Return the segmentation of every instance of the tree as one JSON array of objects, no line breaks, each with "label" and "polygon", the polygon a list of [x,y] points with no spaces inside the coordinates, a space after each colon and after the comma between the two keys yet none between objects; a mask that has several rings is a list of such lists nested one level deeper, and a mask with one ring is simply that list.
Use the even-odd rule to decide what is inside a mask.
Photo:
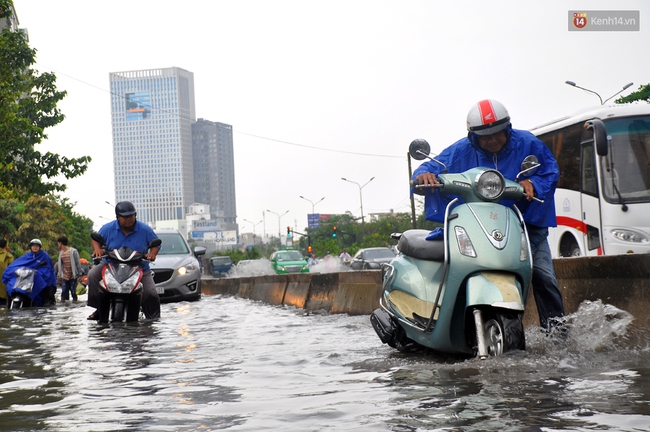
[{"label": "tree", "polygon": [[[0,34],[0,183],[22,197],[34,194],[43,196],[55,191],[65,191],[66,185],[54,181],[50,182],[46,180],[62,175],[68,180],[81,175],[86,171],[91,158],[87,156],[72,159],[48,152],[42,153],[34,148],[46,138],[45,130],[62,122],[65,117],[57,107],[57,103],[66,95],[66,91],[58,91],[55,84],[56,76],[51,73],[39,73],[30,67],[35,63],[36,50],[29,47],[24,33],[6,28]],[[0,20],[5,19],[12,14],[13,4],[12,0],[0,0]]]},{"label": "tree", "polygon": [[638,101],[645,101],[646,103],[650,103],[650,83],[645,85],[641,85],[637,91],[633,92],[626,96],[623,96],[615,100],[615,103],[619,104],[623,104]]}]

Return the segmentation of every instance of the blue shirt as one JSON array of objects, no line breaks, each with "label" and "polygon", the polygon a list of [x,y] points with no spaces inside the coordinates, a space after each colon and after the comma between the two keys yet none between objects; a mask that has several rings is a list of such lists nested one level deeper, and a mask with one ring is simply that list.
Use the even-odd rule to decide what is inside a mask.
[{"label": "blue shirt", "polygon": [[[532,181],[538,198],[543,199],[544,203],[522,199],[515,203],[524,216],[525,223],[541,227],[557,227],[554,198],[555,189],[560,176],[558,165],[551,152],[545,144],[528,131],[513,129],[508,129],[508,139],[506,144],[499,153],[493,154],[482,150],[474,138],[473,134],[458,141],[441,152],[435,158],[446,165],[449,173],[460,173],[472,168],[479,167],[495,168],[508,179],[513,180],[520,171],[521,163],[527,155],[535,155],[541,165],[531,176],[524,175],[520,180],[527,178]],[[431,188],[427,188],[425,194],[425,215],[428,220],[443,222],[444,216],[444,210],[449,200],[444,197],[444,189],[441,195],[436,189],[432,194]],[[431,172],[437,175],[443,172],[442,166],[432,161],[426,161],[414,171],[412,179],[425,172]],[[513,202],[501,201],[505,205],[511,205]]]},{"label": "blue shirt", "polygon": [[[146,253],[150,242],[159,237],[154,233],[153,229],[143,222],[136,220],[134,230],[125,235],[120,227],[118,220],[116,219],[104,225],[100,228],[99,233],[104,239],[109,250],[117,249],[125,246],[130,248],[135,251]],[[150,269],[149,263],[142,261],[142,271],[146,271]]]}]

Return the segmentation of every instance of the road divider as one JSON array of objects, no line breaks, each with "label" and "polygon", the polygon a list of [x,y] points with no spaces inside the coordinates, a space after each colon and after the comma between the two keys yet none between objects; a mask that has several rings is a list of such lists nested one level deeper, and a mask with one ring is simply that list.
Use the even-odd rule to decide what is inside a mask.
[{"label": "road divider", "polygon": [[[346,313],[350,315],[369,314],[379,306],[379,300],[382,290],[381,272],[376,270],[333,273],[311,273],[231,278],[214,278],[206,277],[202,279],[202,291],[204,295],[230,295],[275,305],[286,305],[311,311],[323,311],[329,313]],[[650,327],[650,254],[625,255],[590,257],[566,258],[554,260],[555,271],[567,314],[575,312],[584,300],[601,301],[631,313],[635,318],[633,325],[646,328]],[[530,290],[524,321],[525,327],[539,324],[533,290]]]}]

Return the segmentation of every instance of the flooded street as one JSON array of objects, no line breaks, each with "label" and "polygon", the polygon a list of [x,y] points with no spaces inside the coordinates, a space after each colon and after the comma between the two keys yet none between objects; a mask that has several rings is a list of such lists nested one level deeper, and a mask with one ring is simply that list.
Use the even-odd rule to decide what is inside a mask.
[{"label": "flooded street", "polygon": [[46,309],[0,311],[0,429],[15,431],[199,431],[220,430],[245,431],[330,431],[351,430],[428,431],[432,430],[461,431],[650,430],[650,371],[648,331],[629,328],[630,315],[599,303],[588,304],[573,316],[570,337],[565,341],[550,340],[533,328],[527,329],[527,351],[481,361],[398,353],[378,340],[366,316],[310,314],[298,309],[268,305],[234,297],[204,296],[200,302],[164,304],[162,320],[134,325],[100,325],[85,320],[90,311],[83,303]]}]

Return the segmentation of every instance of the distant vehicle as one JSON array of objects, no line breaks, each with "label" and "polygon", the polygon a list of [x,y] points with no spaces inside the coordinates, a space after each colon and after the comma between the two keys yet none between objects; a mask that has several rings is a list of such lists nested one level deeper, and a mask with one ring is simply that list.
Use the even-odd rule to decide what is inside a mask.
[{"label": "distant vehicle", "polygon": [[210,260],[212,275],[214,277],[224,277],[233,267],[233,262],[229,256],[213,256]]},{"label": "distant vehicle", "polygon": [[374,247],[370,248],[361,249],[355,254],[350,263],[350,269],[355,270],[359,270],[380,269],[382,265],[390,262],[396,256],[392,249],[385,247]]},{"label": "distant vehicle", "polygon": [[273,253],[270,258],[274,270],[276,274],[305,273],[309,272],[308,264],[306,260],[298,250],[281,250]]},{"label": "distant vehicle", "polygon": [[187,300],[199,300],[201,296],[201,269],[198,257],[206,253],[206,247],[198,246],[192,251],[189,244],[179,231],[172,229],[153,230],[162,241],[162,247],[154,262],[149,264],[154,274],[154,280],[162,303]]}]

